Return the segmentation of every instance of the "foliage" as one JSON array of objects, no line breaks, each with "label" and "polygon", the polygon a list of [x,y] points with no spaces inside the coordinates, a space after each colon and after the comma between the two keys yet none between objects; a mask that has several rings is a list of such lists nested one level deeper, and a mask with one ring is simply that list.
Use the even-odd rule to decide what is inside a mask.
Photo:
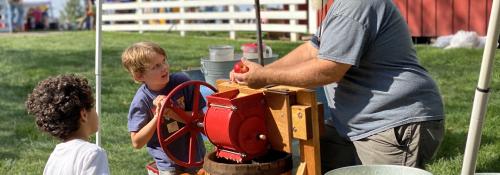
[{"label": "foliage", "polygon": [[63,10],[61,10],[60,15],[60,19],[62,23],[68,22],[70,23],[74,23],[76,22],[78,18],[82,17],[84,14],[84,10],[80,0],[68,0]]}]

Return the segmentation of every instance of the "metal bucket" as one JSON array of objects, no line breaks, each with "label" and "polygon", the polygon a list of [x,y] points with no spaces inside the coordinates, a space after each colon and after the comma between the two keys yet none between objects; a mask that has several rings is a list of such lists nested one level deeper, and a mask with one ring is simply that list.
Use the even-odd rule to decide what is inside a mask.
[{"label": "metal bucket", "polygon": [[[234,59],[230,60],[214,60],[207,58],[202,58],[201,61],[201,71],[203,72],[204,76],[206,82],[214,86],[216,86],[216,80],[219,79],[229,79],[229,73],[233,68],[234,64],[241,60],[240,59],[242,55],[241,54],[237,54]],[[278,59],[278,55],[274,54],[273,56],[268,58],[264,58],[264,64],[268,64]],[[249,59],[250,61],[257,62],[257,59]]]},{"label": "metal bucket", "polygon": [[325,175],[431,175],[433,174],[424,170],[410,167],[393,165],[359,165],[357,166],[350,166],[332,170],[326,173]]}]

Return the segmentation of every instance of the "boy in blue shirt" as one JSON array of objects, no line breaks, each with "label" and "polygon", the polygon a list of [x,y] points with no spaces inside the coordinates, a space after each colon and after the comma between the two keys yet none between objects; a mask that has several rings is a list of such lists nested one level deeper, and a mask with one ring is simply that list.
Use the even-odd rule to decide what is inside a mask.
[{"label": "boy in blue shirt", "polygon": [[[154,159],[158,168],[160,175],[169,174],[176,174],[184,172],[195,172],[198,168],[185,168],[175,164],[166,154],[161,147],[157,137],[156,127],[158,119],[165,120],[165,118],[158,115],[160,109],[165,100],[166,95],[174,88],[184,82],[189,81],[188,77],[181,73],[170,74],[169,69],[169,64],[166,62],[167,56],[166,52],[157,44],[150,42],[140,42],[134,44],[126,49],[122,54],[122,64],[136,82],[140,82],[141,84],[134,97],[131,103],[128,115],[128,129],[130,133],[132,144],[134,148],[139,149],[146,145],[148,152]],[[168,145],[168,148],[178,160],[185,161],[188,159],[189,139],[189,135],[185,135]],[[171,98],[175,104],[183,108],[188,113],[192,112],[193,94],[193,88],[186,88]],[[172,134],[177,129],[181,128],[184,124],[174,121],[161,132]],[[198,136],[197,149],[197,153],[202,153],[197,155],[196,162],[203,159],[205,152],[203,141]],[[175,113],[167,109],[165,112],[167,117],[172,118],[179,117]],[[203,108],[205,104],[201,104],[199,111]]]}]

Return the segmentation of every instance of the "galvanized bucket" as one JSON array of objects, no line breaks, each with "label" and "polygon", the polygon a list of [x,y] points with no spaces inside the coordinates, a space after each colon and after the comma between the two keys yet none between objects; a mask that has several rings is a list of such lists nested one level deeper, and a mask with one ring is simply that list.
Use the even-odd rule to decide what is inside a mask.
[{"label": "galvanized bucket", "polygon": [[431,175],[433,174],[424,170],[410,167],[393,165],[359,165],[357,166],[352,166],[335,169],[326,173],[325,175]]}]

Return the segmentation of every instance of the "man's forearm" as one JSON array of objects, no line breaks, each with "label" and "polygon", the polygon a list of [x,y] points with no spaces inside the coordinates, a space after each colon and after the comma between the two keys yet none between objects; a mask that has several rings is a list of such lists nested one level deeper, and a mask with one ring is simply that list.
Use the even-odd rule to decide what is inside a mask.
[{"label": "man's forearm", "polygon": [[310,60],[293,65],[276,68],[270,67],[266,67],[261,70],[257,75],[256,73],[255,81],[263,82],[265,84],[275,84],[295,86],[300,87],[311,88],[339,81],[350,67],[350,65],[343,64],[337,63],[331,61],[323,60],[315,58]]}]

